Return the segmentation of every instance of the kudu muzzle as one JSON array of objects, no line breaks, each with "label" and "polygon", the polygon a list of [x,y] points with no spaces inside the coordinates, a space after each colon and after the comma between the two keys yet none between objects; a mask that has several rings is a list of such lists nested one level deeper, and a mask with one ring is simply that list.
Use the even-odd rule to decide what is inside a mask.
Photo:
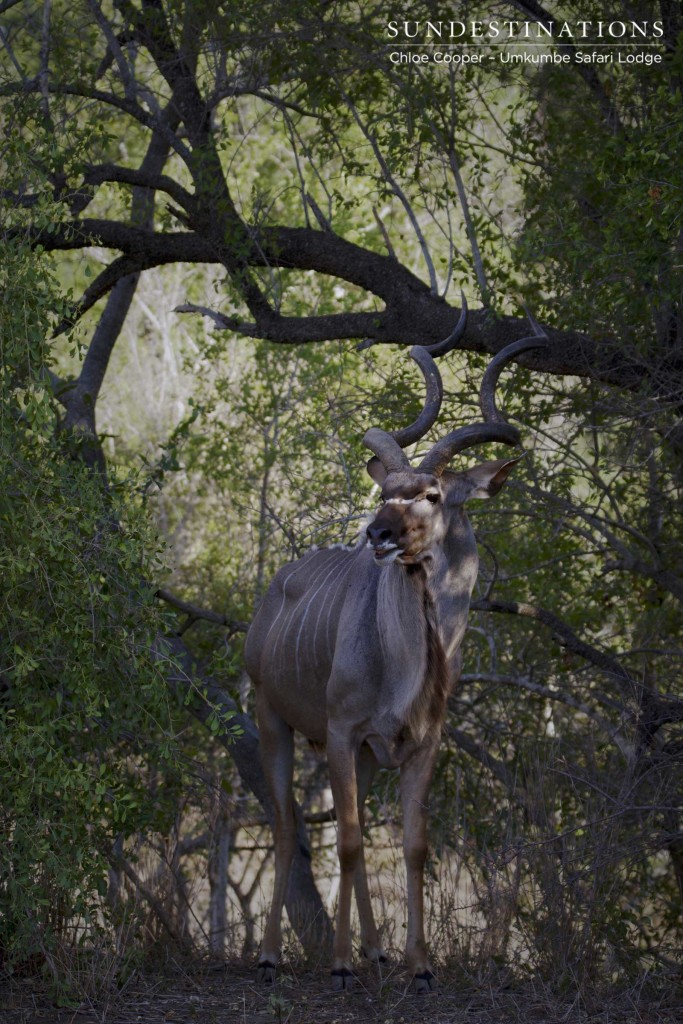
[{"label": "kudu muzzle", "polygon": [[380,509],[374,519],[368,526],[366,531],[369,546],[373,549],[376,561],[382,561],[388,558],[395,551],[397,556],[402,552],[400,543],[404,530],[404,518],[399,507],[388,505]]}]

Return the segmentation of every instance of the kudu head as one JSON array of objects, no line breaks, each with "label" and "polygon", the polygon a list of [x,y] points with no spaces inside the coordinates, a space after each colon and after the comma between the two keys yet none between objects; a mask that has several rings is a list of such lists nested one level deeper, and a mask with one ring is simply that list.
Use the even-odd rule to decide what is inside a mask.
[{"label": "kudu head", "polygon": [[483,421],[457,428],[435,443],[416,468],[411,465],[403,449],[423,437],[437,420],[443,396],[442,381],[434,359],[452,349],[464,332],[467,308],[463,300],[463,311],[455,329],[449,337],[436,345],[412,347],[410,355],[422,370],[427,390],[424,406],[418,418],[408,427],[391,432],[372,427],[364,436],[364,444],[375,454],[368,464],[368,472],[381,489],[381,507],[367,528],[367,537],[377,563],[387,565],[394,561],[411,564],[422,561],[444,540],[453,508],[470,498],[487,498],[496,494],[519,458],[481,463],[462,472],[451,471],[446,468],[456,454],[478,444],[494,441],[514,446],[520,443],[519,431],[506,421],[495,405],[495,390],[501,370],[515,356],[529,349],[544,346],[547,338],[532,319],[533,335],[508,345],[494,357],[483,377],[479,398]]}]

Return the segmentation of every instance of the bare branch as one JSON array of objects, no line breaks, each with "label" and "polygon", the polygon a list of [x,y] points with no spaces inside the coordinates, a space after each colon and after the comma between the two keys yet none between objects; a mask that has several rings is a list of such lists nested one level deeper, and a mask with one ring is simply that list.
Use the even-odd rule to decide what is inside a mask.
[{"label": "bare branch", "polygon": [[639,682],[612,656],[593,647],[579,638],[567,624],[552,612],[526,603],[511,601],[477,600],[470,605],[472,610],[516,615],[535,620],[552,629],[559,644],[593,664],[614,679],[623,695],[629,701],[637,699],[642,688]]},{"label": "bare branch", "polygon": [[156,590],[156,596],[187,616],[188,620],[183,627],[182,633],[196,621],[202,620],[226,627],[230,635],[248,631],[249,623],[243,621],[230,619],[226,615],[212,611],[180,599],[164,588]]},{"label": "bare branch", "polygon": [[[533,693],[545,699],[559,702],[579,711],[601,728],[612,740],[626,758],[631,756],[632,748],[620,735],[618,730],[606,719],[597,713],[593,708],[562,690],[535,682],[525,677],[506,675],[499,675],[492,673],[473,673],[461,675],[460,682],[464,685],[481,682],[492,684],[496,686],[509,686],[523,689]],[[626,706],[622,705],[617,708],[626,716],[627,712]]]},{"label": "bare branch", "polygon": [[105,295],[123,278],[136,273],[141,269],[138,261],[133,256],[121,256],[106,267],[86,290],[67,315],[59,322],[52,336],[56,337],[73,326],[97,301]]},{"label": "bare branch", "polygon": [[44,116],[49,122],[50,116],[49,91],[49,66],[50,44],[50,24],[52,4],[51,0],[43,0],[43,14],[41,34],[41,41],[39,57],[40,63],[40,68],[38,76],[42,98],[41,104]]},{"label": "bare branch", "polygon": [[311,194],[307,191],[304,195],[305,201],[312,211],[321,228],[325,231],[331,232],[332,228],[329,221],[322,212]]},{"label": "bare branch", "polygon": [[[278,266],[291,269],[314,270],[350,282],[385,300],[386,309],[376,314],[346,314],[364,318],[347,322],[342,331],[338,319],[330,318],[327,324],[335,333],[325,336],[325,318],[320,318],[316,329],[295,331],[294,343],[348,337],[373,339],[376,343],[427,344],[439,342],[455,328],[460,312],[433,295],[423,282],[393,258],[347,241],[334,234],[305,228],[269,227],[251,231],[246,256],[252,266]],[[212,241],[195,232],[168,232],[148,231],[114,221],[82,219],[32,234],[32,243],[51,250],[99,245],[137,256],[139,270],[172,262],[224,263],[224,252]],[[598,343],[581,333],[543,327],[549,339],[548,347],[524,355],[519,362],[532,369],[559,375],[576,375],[626,389],[640,389],[653,368],[638,356],[627,354],[614,338]],[[510,316],[491,317],[487,310],[472,310],[459,349],[495,355],[504,347],[528,334],[524,319]],[[280,330],[277,316],[270,309],[259,318],[257,337],[270,337],[269,326]],[[674,355],[669,373],[665,365],[658,365],[654,381],[680,379]],[[7,237],[26,233],[21,229],[7,231]]]},{"label": "bare branch", "polygon": [[345,94],[345,99],[359,128],[371,146],[385,179],[403,206],[412,226],[419,244],[429,275],[431,295],[436,296],[438,291],[435,267],[425,238],[411,204],[407,196],[392,174],[387,163],[382,154],[375,137],[361,119],[355,106],[350,98]]},{"label": "bare branch", "polygon": [[[112,289],[102,315],[92,336],[75,389],[70,393],[64,428],[87,433],[93,441],[91,448],[91,458],[98,466],[100,472],[104,477],[106,470],[101,447],[96,440],[95,408],[111,355],[133,299],[142,267],[135,253],[128,253],[111,263],[87,291],[75,313],[79,315],[110,288]],[[169,145],[164,135],[153,134],[139,170],[142,180],[157,180],[169,155]],[[130,217],[144,229],[152,229],[154,220],[154,192],[134,184]],[[170,132],[179,125],[176,113],[170,109],[164,112],[162,120]]]},{"label": "bare branch", "polygon": [[[680,601],[683,600],[683,579],[669,570],[638,557],[631,548],[618,537],[617,532],[624,533],[646,548],[654,559],[658,559],[658,553],[650,538],[620,518],[610,519],[605,515],[573,503],[561,496],[537,487],[526,486],[525,491],[537,501],[560,508],[564,514],[589,524],[607,543],[602,545],[600,549],[605,557],[611,549],[618,556],[604,565],[604,574],[614,571],[627,571],[650,579]],[[609,495],[609,490],[592,467],[576,452],[572,450],[572,459],[580,459],[582,465],[589,471],[594,482]],[[593,539],[589,531],[572,524],[572,531],[592,543]]]},{"label": "bare branch", "polygon": [[179,313],[196,313],[211,319],[219,329],[231,330],[246,336],[258,336],[256,325],[243,323],[234,318],[213,310],[208,307],[192,303],[184,303],[174,308],[174,312]]},{"label": "bare branch", "polygon": [[95,19],[107,41],[107,47],[118,67],[120,78],[123,83],[125,96],[131,102],[136,102],[137,89],[132,71],[120,45],[119,40],[111,25],[110,21],[104,14],[98,0],[88,0],[88,5],[93,13]]},{"label": "bare branch", "polygon": [[[184,698],[192,714],[203,723],[218,713],[222,725],[216,738],[228,747],[244,783],[260,802],[272,827],[274,810],[261,765],[258,742],[258,733],[251,719],[239,710],[234,700],[212,679],[203,673],[180,638],[161,638],[155,652],[158,659],[166,665],[168,682],[170,689]],[[309,845],[300,811],[297,806],[297,839],[287,893],[286,904],[290,919],[305,948],[317,952],[331,943],[332,927],[312,878]]]},{"label": "bare branch", "polygon": [[[540,622],[551,629],[558,643],[597,667],[614,681],[627,703],[627,709],[630,701],[632,710],[628,712],[635,721],[640,740],[649,746],[657,731],[666,723],[683,721],[683,700],[677,696],[658,692],[644,682],[631,675],[616,658],[592,646],[579,638],[568,625],[552,612],[526,603],[507,601],[478,600],[471,604],[471,610],[517,615]],[[613,706],[620,712],[624,712],[624,707],[615,702]]]},{"label": "bare branch", "polygon": [[448,150],[448,161],[454,178],[463,215],[467,235],[472,253],[472,257],[482,302],[486,308],[490,305],[491,294],[486,274],[466,191],[454,145],[449,145]]},{"label": "bare branch", "polygon": [[300,105],[291,101],[283,99],[263,90],[257,89],[250,93],[263,100],[269,104],[283,111],[291,111],[300,115],[317,119],[319,115],[312,111],[307,110]]},{"label": "bare branch", "polygon": [[[9,41],[9,32],[0,25],[0,40],[4,46],[14,67],[22,81],[22,85],[18,86],[13,84],[4,88],[9,92],[18,91],[22,91],[28,83],[24,71],[16,57]],[[3,93],[0,90],[0,95]]]},{"label": "bare branch", "polygon": [[140,188],[164,192],[170,196],[184,209],[192,203],[192,195],[173,179],[164,174],[152,174],[146,171],[142,167],[138,169],[128,168],[114,164],[106,164],[94,165],[87,169],[84,175],[84,183],[90,185],[97,185],[107,182],[128,184]]},{"label": "bare branch", "polygon": [[261,339],[283,344],[302,344],[320,341],[353,339],[363,335],[377,325],[379,315],[372,313],[345,313],[297,318],[293,317],[285,317],[273,312],[267,317],[263,317],[256,323],[243,322],[203,306],[187,303],[175,308],[176,313],[199,313],[212,319],[219,329],[231,330],[243,336]]},{"label": "bare branch", "polygon": [[[104,57],[94,74],[94,81],[101,79],[113,64],[115,60],[115,55],[111,47],[107,45]],[[124,30],[115,35],[115,40],[119,50],[127,43],[134,42],[137,38],[134,32]]]},{"label": "bare branch", "polygon": [[679,600],[683,602],[683,581],[679,576],[660,567],[652,565],[634,556],[632,552],[628,552],[623,558],[610,561],[605,564],[604,572],[623,571],[631,572],[650,579]]},{"label": "bare branch", "polygon": [[123,871],[133,884],[136,890],[150,906],[164,928],[172,939],[182,945],[186,944],[188,940],[184,941],[172,918],[167,912],[162,903],[144,883],[127,859],[123,857],[116,857],[112,855],[109,859],[113,867]]},{"label": "bare branch", "polygon": [[526,808],[528,803],[528,799],[516,782],[512,774],[505,763],[493,755],[483,746],[462,730],[448,724],[446,732],[456,742],[457,746],[488,770],[496,778],[502,783],[519,804]]},{"label": "bare branch", "polygon": [[397,260],[396,254],[387,231],[382,220],[381,219],[376,207],[373,205],[373,216],[384,241],[388,254],[392,259]]},{"label": "bare branch", "polygon": [[[191,162],[192,155],[190,150],[175,132],[171,131],[159,115],[158,111],[148,112],[137,101],[119,97],[111,93],[98,89],[90,88],[83,84],[59,84],[49,83],[49,94],[61,96],[73,96],[105,104],[127,114],[151,131],[163,136],[171,148],[178,153],[186,163]],[[37,79],[24,79],[21,83],[10,83],[0,87],[0,96],[21,93],[32,93],[40,91],[40,84]],[[17,63],[18,70],[23,75],[20,67]],[[5,43],[4,34],[0,33]]]}]

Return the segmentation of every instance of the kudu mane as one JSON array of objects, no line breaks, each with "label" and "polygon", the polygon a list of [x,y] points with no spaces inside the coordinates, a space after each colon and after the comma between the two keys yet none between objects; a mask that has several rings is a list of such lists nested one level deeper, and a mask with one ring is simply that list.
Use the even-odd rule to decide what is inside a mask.
[{"label": "kudu mane", "polygon": [[448,677],[445,654],[439,631],[435,601],[428,585],[426,574],[422,565],[418,564],[405,571],[394,565],[380,574],[377,584],[377,600],[376,623],[382,657],[387,677],[399,680],[399,685],[391,688],[391,707],[387,710],[395,718],[397,726],[405,728],[417,738],[421,738],[431,722],[439,722],[448,691]]}]

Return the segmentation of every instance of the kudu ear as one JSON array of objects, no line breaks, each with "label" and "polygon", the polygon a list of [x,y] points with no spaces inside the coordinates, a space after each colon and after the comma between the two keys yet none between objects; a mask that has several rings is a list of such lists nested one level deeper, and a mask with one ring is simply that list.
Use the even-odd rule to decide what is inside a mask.
[{"label": "kudu ear", "polygon": [[458,501],[463,502],[470,499],[487,499],[497,494],[504,484],[510,472],[523,456],[510,460],[498,460],[481,463],[464,472],[457,474],[458,482]]},{"label": "kudu ear", "polygon": [[382,486],[388,474],[386,469],[377,456],[373,456],[367,463],[367,470],[372,479],[378,486]]}]

